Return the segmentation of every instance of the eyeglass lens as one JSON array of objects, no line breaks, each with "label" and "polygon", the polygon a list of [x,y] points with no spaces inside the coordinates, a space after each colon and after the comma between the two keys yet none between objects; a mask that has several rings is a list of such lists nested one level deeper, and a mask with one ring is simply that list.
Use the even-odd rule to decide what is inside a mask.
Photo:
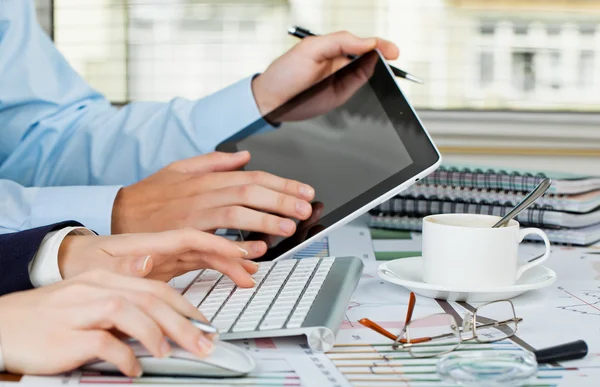
[{"label": "eyeglass lens", "polygon": [[407,328],[405,338],[409,345],[404,345],[413,357],[426,357],[435,356],[450,352],[457,348],[460,343],[460,334],[455,320],[450,314],[437,314],[411,321]]},{"label": "eyeglass lens", "polygon": [[[510,301],[499,301],[488,304],[482,305],[475,310],[474,317],[476,325],[475,333],[475,337],[478,342],[490,342],[502,340],[512,336],[515,334],[517,327],[515,311],[513,305]],[[472,332],[463,332],[463,338],[467,335],[474,333]]]}]

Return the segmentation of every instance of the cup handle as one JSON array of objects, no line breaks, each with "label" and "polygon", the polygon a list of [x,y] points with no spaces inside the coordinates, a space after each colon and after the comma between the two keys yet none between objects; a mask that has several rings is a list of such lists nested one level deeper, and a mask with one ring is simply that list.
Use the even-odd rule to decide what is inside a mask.
[{"label": "cup handle", "polygon": [[537,228],[526,228],[519,231],[519,243],[521,243],[525,237],[530,234],[534,234],[539,236],[543,239],[545,246],[545,252],[543,256],[539,258],[534,261],[523,264],[518,267],[516,278],[518,280],[524,272],[536,265],[540,264],[545,261],[549,257],[551,250],[551,244],[546,234],[541,230]]}]

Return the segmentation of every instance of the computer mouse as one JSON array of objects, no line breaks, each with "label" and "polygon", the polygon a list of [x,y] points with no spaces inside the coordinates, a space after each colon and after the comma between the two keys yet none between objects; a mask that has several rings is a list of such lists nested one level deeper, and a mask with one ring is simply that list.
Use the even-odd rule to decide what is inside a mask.
[{"label": "computer mouse", "polygon": [[[214,341],[215,348],[211,354],[204,358],[199,357],[171,342],[172,352],[171,356],[167,358],[156,358],[142,345],[137,341],[128,342],[140,363],[143,370],[144,375],[154,375],[200,377],[237,377],[246,375],[252,371],[256,366],[254,359],[244,350],[232,344],[218,340]],[[82,368],[84,370],[111,373],[121,373],[113,364],[100,360],[85,364]]]}]

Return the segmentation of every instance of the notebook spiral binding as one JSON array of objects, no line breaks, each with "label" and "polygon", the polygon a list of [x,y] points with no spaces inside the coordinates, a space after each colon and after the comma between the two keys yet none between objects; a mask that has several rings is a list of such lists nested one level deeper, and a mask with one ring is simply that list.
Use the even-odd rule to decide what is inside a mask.
[{"label": "notebook spiral binding", "polygon": [[[372,209],[369,213],[379,217],[393,216],[408,217],[422,217],[435,214],[446,213],[464,213],[483,214],[497,216],[504,216],[513,206],[497,201],[490,202],[457,200],[444,197],[426,197],[422,195],[417,196],[404,196],[400,198],[394,198]],[[555,226],[544,223],[544,216],[547,211],[553,211],[552,206],[538,206],[536,207],[530,207],[517,216],[517,220],[522,224],[536,227],[557,228]]]},{"label": "notebook spiral binding", "polygon": [[[528,194],[525,192],[513,192],[502,189],[493,189],[464,186],[442,186],[419,182],[394,198],[402,198],[413,197],[420,194],[424,200],[432,199],[452,201],[459,200],[468,200],[464,198],[474,196],[489,197],[506,198],[510,197],[512,199],[502,199],[499,203],[505,206],[514,206],[524,198]],[[568,195],[551,193],[545,193],[542,197],[538,199],[538,202],[551,201],[558,201],[568,199]],[[547,210],[559,210],[552,205],[546,204],[533,203],[529,208],[539,208],[543,207]],[[484,204],[492,204],[497,203],[481,198],[474,201]],[[441,196],[436,193],[440,191],[450,192],[453,196],[445,195]]]},{"label": "notebook spiral binding", "polygon": [[510,173],[505,170],[496,170],[490,169],[484,170],[479,168],[473,169],[468,168],[446,167],[442,166],[427,177],[423,179],[423,182],[435,185],[454,185],[474,187],[479,187],[487,189],[501,189],[515,191],[527,191],[537,186],[543,179],[547,177],[544,173],[520,173],[515,171]]}]

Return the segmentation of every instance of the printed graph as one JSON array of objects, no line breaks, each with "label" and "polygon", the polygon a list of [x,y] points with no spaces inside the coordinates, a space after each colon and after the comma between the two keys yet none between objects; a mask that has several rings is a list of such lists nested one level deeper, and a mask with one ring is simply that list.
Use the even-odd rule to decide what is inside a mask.
[{"label": "printed graph", "polygon": [[295,259],[299,259],[313,257],[326,257],[330,255],[329,248],[329,242],[327,236],[322,239],[314,243],[303,250],[297,253],[294,257]]},{"label": "printed graph", "polygon": [[[291,365],[289,360],[284,358],[270,357],[266,356],[260,358],[260,365],[257,370],[246,377],[240,378],[230,378],[220,379],[210,378],[156,377],[145,377],[134,379],[121,376],[113,376],[103,375],[96,373],[81,373],[77,372],[61,377],[62,384],[75,385],[96,385],[100,384],[105,385],[173,385],[210,387],[231,386],[268,386],[272,387],[281,386],[285,386],[294,387],[303,385],[300,377]],[[51,378],[33,378],[47,383],[47,385],[54,385],[55,380]]]},{"label": "printed graph", "polygon": [[565,299],[565,305],[558,306],[558,309],[582,315],[600,316],[600,288],[588,290],[575,291],[566,289],[563,287],[558,287],[558,290],[564,294],[560,297]]},{"label": "printed graph", "polygon": [[[336,345],[333,350],[327,353],[328,358],[347,379],[350,384],[357,387],[418,386],[436,387],[441,386],[449,386],[450,384],[439,377],[436,371],[436,365],[439,358],[414,358],[405,351],[394,351],[389,344],[379,344],[342,345]],[[545,387],[558,386],[564,374],[553,369],[540,369],[537,378],[531,381],[527,386],[538,387]],[[508,340],[491,344],[478,344],[464,345],[460,350],[465,351],[488,351],[492,350],[503,351],[519,351],[521,349]]]}]

